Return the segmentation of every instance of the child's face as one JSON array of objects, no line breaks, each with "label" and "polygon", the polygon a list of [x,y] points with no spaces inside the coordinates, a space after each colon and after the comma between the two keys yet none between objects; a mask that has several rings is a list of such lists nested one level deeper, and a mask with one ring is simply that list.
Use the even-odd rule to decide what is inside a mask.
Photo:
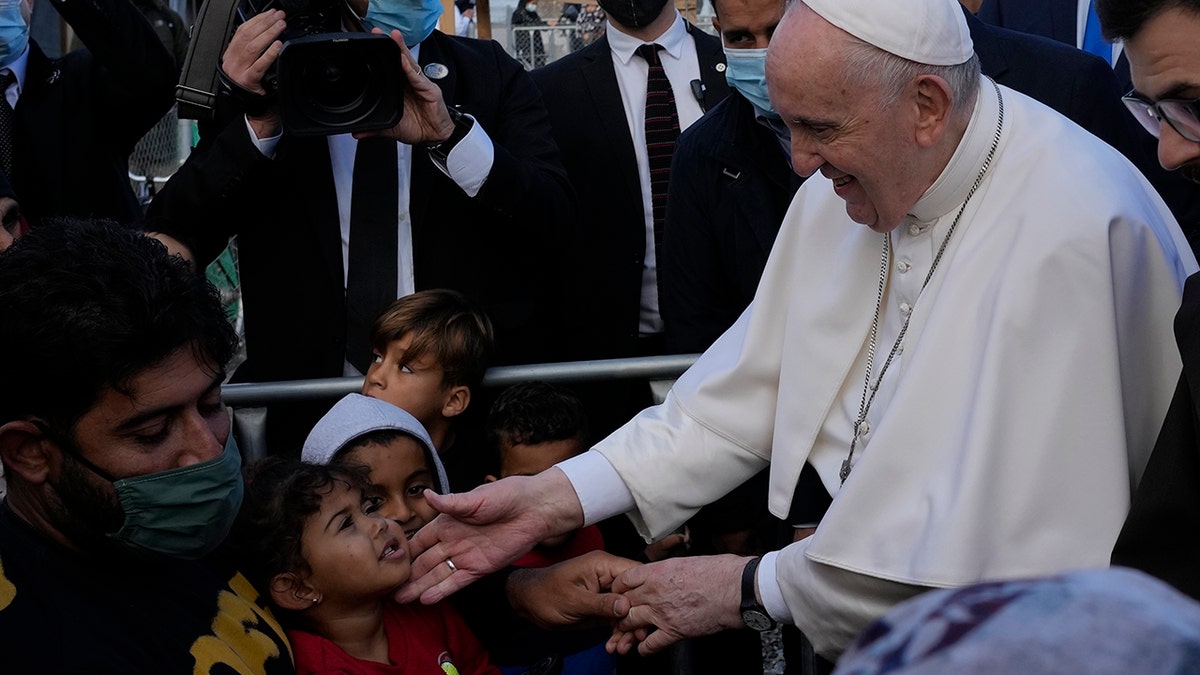
[{"label": "child's face", "polygon": [[582,441],[578,439],[566,439],[533,444],[518,444],[505,446],[501,450],[501,478],[512,476],[532,476],[556,464],[581,454],[585,449]]},{"label": "child's face", "polygon": [[437,490],[435,476],[418,441],[408,436],[401,436],[385,444],[374,443],[354,449],[346,454],[344,462],[364,465],[370,468],[370,480],[384,500],[378,507],[376,514],[392,520],[401,526],[406,537],[411,538],[416,531],[435,517],[437,513],[426,501],[423,494],[425,489]]},{"label": "child's face", "polygon": [[351,603],[364,600],[377,599],[408,580],[411,574],[411,563],[405,537],[397,524],[374,511],[374,500],[366,499],[360,491],[337,481],[322,499],[320,510],[307,518],[301,541],[301,552],[312,571],[307,580],[327,601]]},{"label": "child's face", "polygon": [[442,411],[447,399],[447,388],[443,386],[444,371],[431,355],[427,354],[416,360],[406,360],[406,352],[412,341],[412,335],[406,335],[387,346],[386,353],[381,354],[377,351],[364,380],[361,394],[390,403],[407,411],[428,428],[444,419]]}]

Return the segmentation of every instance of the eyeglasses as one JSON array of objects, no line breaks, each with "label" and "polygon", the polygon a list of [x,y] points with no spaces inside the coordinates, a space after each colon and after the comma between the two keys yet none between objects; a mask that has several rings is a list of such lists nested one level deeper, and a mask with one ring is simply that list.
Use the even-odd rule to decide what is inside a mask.
[{"label": "eyeglasses", "polygon": [[1163,119],[1182,137],[1193,142],[1200,142],[1200,99],[1182,100],[1164,100],[1153,103],[1146,100],[1137,91],[1132,91],[1121,99],[1141,125],[1157,139],[1160,135]]}]

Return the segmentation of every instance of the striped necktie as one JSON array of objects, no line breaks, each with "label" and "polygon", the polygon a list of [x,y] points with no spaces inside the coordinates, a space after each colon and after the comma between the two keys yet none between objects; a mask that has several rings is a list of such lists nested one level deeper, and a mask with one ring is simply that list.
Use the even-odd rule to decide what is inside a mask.
[{"label": "striped necktie", "polygon": [[637,49],[637,54],[649,63],[645,113],[645,134],[650,180],[653,224],[656,259],[662,243],[668,187],[673,149],[680,132],[678,116],[673,91],[657,53],[662,47],[656,44],[644,44]]}]

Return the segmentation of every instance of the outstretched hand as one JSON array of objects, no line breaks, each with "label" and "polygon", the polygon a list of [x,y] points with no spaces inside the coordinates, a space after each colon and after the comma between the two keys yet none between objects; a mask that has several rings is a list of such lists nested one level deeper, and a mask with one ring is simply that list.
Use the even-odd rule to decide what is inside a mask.
[{"label": "outstretched hand", "polygon": [[681,639],[711,634],[725,629],[742,627],[740,612],[740,578],[747,559],[731,555],[674,558],[628,569],[618,576],[612,586],[612,592],[623,594],[631,606],[625,618],[618,622],[606,646],[609,652],[626,654],[636,645],[640,654],[647,655],[657,652]]},{"label": "outstretched hand", "polygon": [[531,549],[538,542],[548,537],[565,533],[583,525],[583,512],[577,496],[567,477],[556,467],[532,477],[516,476],[480,486],[468,493],[441,495],[426,490],[426,500],[441,513],[412,538],[410,547],[414,556],[411,579],[396,593],[396,600],[403,603],[418,599],[425,604],[432,604],[481,577],[499,569]]},{"label": "outstretched hand", "polygon": [[624,571],[641,563],[600,551],[593,551],[545,568],[533,568],[518,570],[509,576],[506,588],[510,604],[517,613],[543,628],[556,628],[568,626],[607,625],[626,616],[631,605],[625,597],[610,591],[615,578]]},{"label": "outstretched hand", "polygon": [[[418,63],[406,46],[399,30],[392,30],[389,35],[401,49],[401,63],[408,87],[404,95],[403,114],[399,122],[392,129],[355,134],[356,138],[380,136],[413,145],[423,143],[434,143],[448,140],[454,131],[454,123],[447,110],[441,88],[425,76]],[[378,34],[384,33],[376,27],[372,32]]]}]

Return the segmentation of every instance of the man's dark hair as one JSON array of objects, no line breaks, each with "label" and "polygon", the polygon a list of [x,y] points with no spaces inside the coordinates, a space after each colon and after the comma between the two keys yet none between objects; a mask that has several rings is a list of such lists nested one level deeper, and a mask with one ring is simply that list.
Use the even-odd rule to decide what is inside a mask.
[{"label": "man's dark hair", "polygon": [[1160,13],[1175,8],[1187,9],[1200,17],[1200,0],[1096,0],[1095,6],[1105,37],[1112,41],[1133,39],[1141,29],[1145,23]]},{"label": "man's dark hair", "polygon": [[498,449],[520,444],[537,444],[545,442],[572,439],[585,440],[587,433],[586,413],[580,400],[570,391],[545,382],[535,381],[511,386],[502,392],[491,408],[486,425],[490,445]]},{"label": "man's dark hair", "polygon": [[0,255],[0,353],[3,357],[3,383],[0,387],[0,423],[36,416],[67,432],[73,432],[75,422],[94,405],[107,387],[128,395],[128,384],[138,375],[183,348],[193,349],[199,362],[219,373],[232,356],[238,338],[223,313],[217,291],[183,259],[168,254],[163,244],[139,232],[107,221],[57,220],[35,228]]}]

